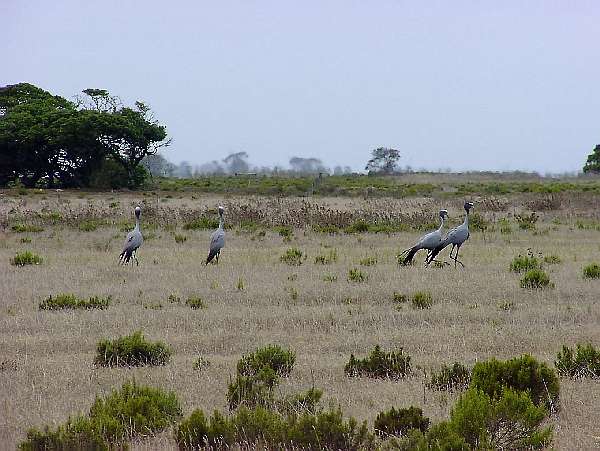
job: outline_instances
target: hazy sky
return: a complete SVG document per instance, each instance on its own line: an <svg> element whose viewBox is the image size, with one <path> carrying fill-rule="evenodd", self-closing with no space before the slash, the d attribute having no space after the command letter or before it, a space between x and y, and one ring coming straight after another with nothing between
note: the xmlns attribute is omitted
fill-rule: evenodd
<svg viewBox="0 0 600 451"><path fill-rule="evenodd" d="M2 0L0 4L0 85L27 81L68 98L88 87L104 88L128 102L138 99L148 101L174 140L166 156L173 161L187 160L198 163L221 158L234 151L247 151L253 164L286 166L290 156L319 157L328 165L342 164L362 169L371 149L382 145L402 150L402 164L428 168L560 171L578 170L595 144L600 142L600 1L284 1L94 1Z"/></svg>

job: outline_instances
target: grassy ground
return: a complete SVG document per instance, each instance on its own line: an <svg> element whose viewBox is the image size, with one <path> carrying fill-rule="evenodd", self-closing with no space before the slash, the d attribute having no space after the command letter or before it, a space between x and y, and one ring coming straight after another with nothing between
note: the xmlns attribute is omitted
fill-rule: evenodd
<svg viewBox="0 0 600 451"><path fill-rule="evenodd" d="M600 345L600 281L583 280L581 267L600 258L600 237L594 200L579 196L563 197L542 211L534 230L520 230L513 215L544 197L477 198L475 208L490 224L485 234L475 231L460 253L467 269L410 267L398 268L395 256L422 232L337 234L315 233L310 227L294 229L289 242L272 227L292 217L293 221L319 222L334 210L351 216L433 211L447 205L454 222L462 220L461 197L444 201L421 198L370 200L326 197L309 203L302 199L226 198L194 196L155 198L148 194L142 221L150 216L153 226L143 230L147 239L139 253L140 267L118 267L117 262L124 235L123 225L132 226L131 204L145 199L141 194L55 194L16 196L8 193L1 199L0 260L0 394L0 443L9 450L22 439L28 427L59 423L89 407L96 394L106 393L129 379L178 391L186 415L194 408L226 410L225 391L240 355L273 342L296 350L298 360L290 378L281 385L283 393L316 385L324 390L326 400L340 404L346 414L371 422L380 410L417 404L434 422L447 417L454 396L424 389L425 373L457 360L469 365L492 356L505 359L528 352L551 365L562 344L585 342ZM556 449L590 449L600 447L600 427L596 419L600 406L599 381L561 381L561 411L553 417ZM149 339L161 339L174 348L173 362L163 367L131 369L97 368L92 364L98 340L127 334L141 329ZM343 368L351 353L363 356L377 343L388 349L402 347L412 358L414 376L398 382L345 377ZM236 212L256 219L255 227L230 229L219 266L203 266L210 230L182 230L184 223L222 202L226 203L228 220ZM511 259L529 248L544 255L557 254L563 262L546 267L555 289L532 292L519 288L519 276L507 270ZM116 304L103 311L50 312L37 310L40 300L59 293L73 293L82 297L111 295ZM394 291L409 295L419 290L429 291L435 301L431 309L396 308L392 300ZM16 251L31 250L45 259L41 265L17 268L8 263ZM297 247L308 257L299 267L282 264L279 257L290 247ZM168 433L137 446L148 449L175 447ZM315 257L335 249L339 260L328 265L314 264ZM346 281L350 268L358 268L369 277L362 284ZM208 308L193 311L185 305L186 297L201 296ZM38 224L44 231L17 233L10 228L16 224ZM206 370L193 370L193 361L201 355L212 363ZM499 218L506 218L512 231L501 234ZM361 258L376 257L376 265L360 266ZM167 301L171 293L181 298L181 304ZM187 241L176 243L174 235L185 235ZM326 274L338 277L335 282L323 281ZM97 228L87 227L79 225L92 220Z"/></svg>

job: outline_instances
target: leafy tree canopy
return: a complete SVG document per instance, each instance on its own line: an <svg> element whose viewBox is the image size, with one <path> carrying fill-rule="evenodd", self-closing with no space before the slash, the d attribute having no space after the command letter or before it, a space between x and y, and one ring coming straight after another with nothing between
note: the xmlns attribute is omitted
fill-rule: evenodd
<svg viewBox="0 0 600 451"><path fill-rule="evenodd" d="M588 155L587 160L583 168L583 173L600 173L600 144L596 145L591 154Z"/></svg>
<svg viewBox="0 0 600 451"><path fill-rule="evenodd" d="M401 159L400 153L398 150L391 148L382 147L372 150L372 157L367 163L365 170L372 172L386 174L391 174L397 170L398 161Z"/></svg>

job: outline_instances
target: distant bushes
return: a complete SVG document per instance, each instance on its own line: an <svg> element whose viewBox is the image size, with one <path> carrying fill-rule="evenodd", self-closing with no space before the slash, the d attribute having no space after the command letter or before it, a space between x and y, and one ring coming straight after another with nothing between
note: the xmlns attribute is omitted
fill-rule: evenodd
<svg viewBox="0 0 600 451"><path fill-rule="evenodd" d="M600 350L595 349L591 344L577 344L575 351L564 344L554 363L559 375L564 377L577 378L587 377L592 378L600 378Z"/></svg>
<svg viewBox="0 0 600 451"><path fill-rule="evenodd" d="M42 263L43 259L39 256L29 251L18 253L10 260L11 265L15 266L38 265Z"/></svg>
<svg viewBox="0 0 600 451"><path fill-rule="evenodd" d="M42 232L45 228L35 225L18 223L12 226L11 225L11 230L16 233L35 233Z"/></svg>
<svg viewBox="0 0 600 451"><path fill-rule="evenodd" d="M432 372L430 380L427 384L427 387L432 389L439 390L454 391L466 389L469 385L471 376L471 371L459 362L455 362L452 366L442 365L442 366L439 372Z"/></svg>
<svg viewBox="0 0 600 451"><path fill-rule="evenodd" d="M178 421L182 414L178 398L173 392L167 392L162 389L138 385L134 382L127 382L120 389L114 391L105 397L97 397L90 409L88 416L78 416L59 426L54 430L47 426L40 430L33 428L28 431L26 440L19 445L19 449L27 451L50 450L103 450L127 448L127 442L131 439L161 432Z"/></svg>
<svg viewBox="0 0 600 451"><path fill-rule="evenodd" d="M215 218L200 217L184 224L183 229L186 230L197 230L214 229L218 228L219 224L219 220Z"/></svg>
<svg viewBox="0 0 600 451"><path fill-rule="evenodd" d="M111 302L111 297L102 298L97 296L93 296L87 299L78 298L72 294L60 294L54 297L50 296L39 303L39 310L51 310L74 309L81 309L85 310L94 309L107 309Z"/></svg>
<svg viewBox="0 0 600 451"><path fill-rule="evenodd" d="M95 364L103 366L134 366L157 365L165 365L170 360L171 354L170 348L162 342L152 342L146 341L140 330L130 335L113 340L103 340L98 343Z"/></svg>
<svg viewBox="0 0 600 451"><path fill-rule="evenodd" d="M368 357L361 359L357 359L352 353L349 360L344 369L347 376L363 376L375 378L389 378L396 379L405 377L411 373L410 356L403 353L402 347L399 351L383 352L380 347L377 344Z"/></svg>
<svg viewBox="0 0 600 451"><path fill-rule="evenodd" d="M417 430L422 432L426 432L430 424L429 418L424 417L421 409L413 406L412 407L396 409L392 407L390 410L378 413L374 423L375 432L379 435L384 436L394 435L401 436L405 435L412 430Z"/></svg>

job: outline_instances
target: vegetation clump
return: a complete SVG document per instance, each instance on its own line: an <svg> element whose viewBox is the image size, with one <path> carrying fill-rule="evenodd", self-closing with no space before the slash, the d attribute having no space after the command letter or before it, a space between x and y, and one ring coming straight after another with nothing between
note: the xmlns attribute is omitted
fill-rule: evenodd
<svg viewBox="0 0 600 451"><path fill-rule="evenodd" d="M550 279L546 272L540 269L533 269L528 271L520 280L520 284L521 288L531 289L535 289L554 288L554 284L550 282Z"/></svg>
<svg viewBox="0 0 600 451"><path fill-rule="evenodd" d="M18 253L10 260L11 265L15 266L38 265L42 263L43 259L39 256L29 251Z"/></svg>
<svg viewBox="0 0 600 451"><path fill-rule="evenodd" d="M375 432L379 435L385 437L391 435L402 436L407 435L410 430L417 430L424 433L429 428L430 422L429 418L423 416L422 409L412 406L411 407L396 409L393 407L387 411L380 412L375 419L374 426Z"/></svg>
<svg viewBox="0 0 600 451"><path fill-rule="evenodd" d="M287 378L292 370L296 359L295 351L284 349L278 345L268 345L258 349L254 352L244 356L238 361L237 368L238 373L245 376L253 376L259 374L263 369L268 368L272 370L276 375Z"/></svg>
<svg viewBox="0 0 600 451"><path fill-rule="evenodd" d="M544 263L549 264L559 264L563 261L562 260L560 257L560 256L553 254L545 256L544 255L544 260L543 258Z"/></svg>
<svg viewBox="0 0 600 451"><path fill-rule="evenodd" d="M593 279L595 279L600 278L600 266L596 263L591 263L593 264L588 265L583 268L583 274L584 278Z"/></svg>
<svg viewBox="0 0 600 451"><path fill-rule="evenodd" d="M95 363L102 366L134 366L157 365L166 365L170 359L172 350L162 342L150 342L146 340L141 331L137 331L130 335L113 340L103 340L98 343Z"/></svg>
<svg viewBox="0 0 600 451"><path fill-rule="evenodd" d="M306 258L302 251L297 248L290 248L280 257L280 261L289 265L297 266L301 265Z"/></svg>
<svg viewBox="0 0 600 451"><path fill-rule="evenodd" d="M200 297L196 296L192 296L188 298L187 297L185 304L195 310L198 309L204 309L206 308L206 304L204 302Z"/></svg>
<svg viewBox="0 0 600 451"><path fill-rule="evenodd" d="M372 266L377 264L377 258L373 257L366 257L362 259L361 259L359 263L363 266Z"/></svg>
<svg viewBox="0 0 600 451"><path fill-rule="evenodd" d="M523 214L519 214L515 215L515 219L520 229L525 230L534 230L539 217L534 211L529 215Z"/></svg>
<svg viewBox="0 0 600 451"><path fill-rule="evenodd" d="M527 255L520 255L514 258L510 264L510 271L518 273L521 273L536 269L541 269L541 264L538 258L532 254Z"/></svg>
<svg viewBox="0 0 600 451"><path fill-rule="evenodd" d="M19 223L12 226L11 225L11 230L16 233L36 233L41 232L45 229L44 228L39 226Z"/></svg>
<svg viewBox="0 0 600 451"><path fill-rule="evenodd" d="M594 348L591 343L586 345L581 344L577 344L575 351L567 346L563 345L562 349L558 354L554 363L558 373L560 376L572 378L581 378L585 377L594 378L600 378L600 350Z"/></svg>
<svg viewBox="0 0 600 451"><path fill-rule="evenodd" d="M349 270L348 278L347 279L348 281L360 283L366 281L369 277L359 269L357 268L353 268Z"/></svg>
<svg viewBox="0 0 600 451"><path fill-rule="evenodd" d="M413 307L419 309L428 309L432 307L433 301L431 293L427 292L419 291L414 294L411 301Z"/></svg>
<svg viewBox="0 0 600 451"><path fill-rule="evenodd" d="M179 244L183 243L187 241L187 236L180 234L176 234L178 233L174 234L174 238L175 242Z"/></svg>
<svg viewBox="0 0 600 451"><path fill-rule="evenodd" d="M338 258L336 249L332 249L326 254L322 254L315 257L315 264L320 264L325 265L330 264L336 262Z"/></svg>
<svg viewBox="0 0 600 451"><path fill-rule="evenodd" d="M219 224L218 220L214 218L201 217L184 224L183 229L186 230L199 230L214 229L218 228Z"/></svg>
<svg viewBox="0 0 600 451"><path fill-rule="evenodd" d="M411 373L410 356L403 353L402 347L396 352L386 352L382 351L379 345L376 345L368 357L361 359L357 359L352 353L349 360L344 369L347 376L353 377L360 376L364 376L374 378L389 378L394 379L403 378L407 376Z"/></svg>
<svg viewBox="0 0 600 451"><path fill-rule="evenodd" d="M86 310L93 309L107 309L111 302L111 297L102 298L97 296L93 296L87 299L82 299L78 298L73 294L60 294L54 297L50 296L39 303L39 310L50 310L73 309L82 309Z"/></svg>
<svg viewBox="0 0 600 451"><path fill-rule="evenodd" d="M464 390L469 386L471 375L471 371L465 366L458 362L455 362L452 366L442 365L442 366L439 372L432 372L430 380L427 384L427 387L432 389L450 391Z"/></svg>

